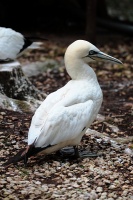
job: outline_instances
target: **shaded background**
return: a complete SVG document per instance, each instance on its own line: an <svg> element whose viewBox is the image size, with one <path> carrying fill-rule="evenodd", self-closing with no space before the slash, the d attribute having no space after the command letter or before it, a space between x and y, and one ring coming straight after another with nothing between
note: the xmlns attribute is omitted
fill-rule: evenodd
<svg viewBox="0 0 133 200"><path fill-rule="evenodd" d="M132 37L133 31L133 27L131 26L133 23L133 10L132 12L133 4L133 0L125 0L121 1L117 0L71 0L43 0L33 1L19 0L21 1L14 0L10 1L6 0L0 0L0 26L9 27L13 28L17 31L26 32L36 32L37 35L41 32L48 34L56 34L60 35L65 34L80 34L85 36L85 38L92 42L96 42L97 35L102 34L113 34L118 33L125 34Z"/></svg>

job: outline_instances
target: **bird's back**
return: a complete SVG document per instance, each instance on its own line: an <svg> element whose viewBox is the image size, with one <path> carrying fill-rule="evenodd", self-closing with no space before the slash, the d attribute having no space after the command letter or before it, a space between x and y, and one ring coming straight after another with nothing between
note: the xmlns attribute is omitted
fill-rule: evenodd
<svg viewBox="0 0 133 200"><path fill-rule="evenodd" d="M17 54L19 53L22 48L24 44L24 39L22 34L13 30L9 28L0 27L0 61L8 61L16 59Z"/></svg>

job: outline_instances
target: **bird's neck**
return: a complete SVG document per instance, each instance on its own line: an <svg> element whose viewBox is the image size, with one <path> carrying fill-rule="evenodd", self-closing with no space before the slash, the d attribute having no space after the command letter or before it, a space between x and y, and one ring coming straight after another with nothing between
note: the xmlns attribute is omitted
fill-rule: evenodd
<svg viewBox="0 0 133 200"><path fill-rule="evenodd" d="M96 75L94 71L90 66L80 59L71 59L71 61L66 59L65 60L66 69L70 77L74 80L83 80L81 79L91 80L89 79L97 80L97 79Z"/></svg>

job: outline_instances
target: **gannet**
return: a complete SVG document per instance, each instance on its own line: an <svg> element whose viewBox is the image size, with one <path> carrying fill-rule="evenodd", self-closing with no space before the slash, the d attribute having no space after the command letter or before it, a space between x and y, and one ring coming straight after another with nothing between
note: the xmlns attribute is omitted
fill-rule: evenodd
<svg viewBox="0 0 133 200"><path fill-rule="evenodd" d="M95 73L88 63L93 62L97 60L103 61L114 62L112 63L122 64L121 61L102 52L99 49L89 42L84 40L77 40L68 46L67 51L66 49L64 60L66 69L71 79L65 86L50 94L47 97L38 108L32 118L32 119L28 134L28 142L27 147L21 150L15 157L10 159L6 164L7 165L18 161L24 159L26 165L28 157L42 151L44 155L49 154L67 146L72 146L76 147L80 142L82 138L86 131L95 119L98 113L102 103L103 99L103 95Z"/></svg>
<svg viewBox="0 0 133 200"><path fill-rule="evenodd" d="M16 58L17 58L22 55L27 48L38 48L41 43L34 42L34 40L47 40L43 38L31 37L27 37L16 31L10 28L0 27L0 62L8 62L16 60Z"/></svg>

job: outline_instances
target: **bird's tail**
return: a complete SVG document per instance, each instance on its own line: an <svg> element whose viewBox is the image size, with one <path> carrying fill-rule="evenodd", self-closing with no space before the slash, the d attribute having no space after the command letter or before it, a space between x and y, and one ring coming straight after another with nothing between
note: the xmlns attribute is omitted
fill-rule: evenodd
<svg viewBox="0 0 133 200"><path fill-rule="evenodd" d="M25 38L24 36L25 43L22 49L21 50L21 51L28 47L28 49L36 49L40 48L43 43L43 41L47 41L48 39L41 37L27 36Z"/></svg>
<svg viewBox="0 0 133 200"><path fill-rule="evenodd" d="M43 42L34 42L27 48L30 49L37 49L41 48L41 44L42 46Z"/></svg>
<svg viewBox="0 0 133 200"><path fill-rule="evenodd" d="M31 145L27 146L28 147L22 149L14 156L9 158L9 160L2 165L6 168L13 164L15 164L22 160L23 160L25 165L27 164L28 158L38 153L43 150L44 150L44 148L40 148L40 147L35 148L34 145Z"/></svg>

